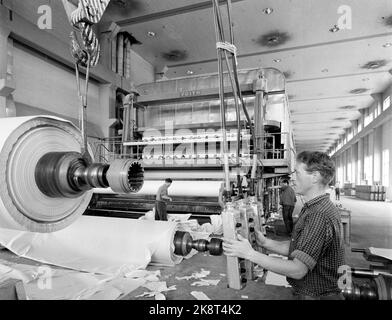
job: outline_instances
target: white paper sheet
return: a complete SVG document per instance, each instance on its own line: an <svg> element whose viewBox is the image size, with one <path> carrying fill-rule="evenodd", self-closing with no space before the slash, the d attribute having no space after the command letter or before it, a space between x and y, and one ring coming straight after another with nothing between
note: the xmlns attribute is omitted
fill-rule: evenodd
<svg viewBox="0 0 392 320"><path fill-rule="evenodd" d="M369 247L369 250L371 254L379 256L387 259L392 260L392 249L384 248L379 248Z"/></svg>
<svg viewBox="0 0 392 320"><path fill-rule="evenodd" d="M36 265L18 264L7 261L0 260L0 270L1 275L0 280L4 281L8 279L18 279L23 281L24 289L28 300L76 300L81 299L110 300L119 298L122 295L128 294L137 288L145 284L146 280L143 278L133 279L94 274L55 268L45 265Z"/></svg>
<svg viewBox="0 0 392 320"><path fill-rule="evenodd" d="M62 230L51 233L36 233L5 229L0 229L0 243L11 251L20 256L45 263L77 270L95 273L111 275L126 274L137 269L144 269L149 263L159 265L171 266L181 261L182 257L174 255L174 248L173 239L177 227L176 223L164 221L151 221L100 217L82 216L72 225Z"/></svg>
<svg viewBox="0 0 392 320"><path fill-rule="evenodd" d="M192 291L191 294L193 296L198 300L211 300L206 294L200 291Z"/></svg>
<svg viewBox="0 0 392 320"><path fill-rule="evenodd" d="M222 185L222 181L191 181L193 180L186 181L174 180L168 190L168 195L171 196L211 197L219 197L219 191ZM156 195L159 187L164 184L164 180L150 180L144 182L142 189L136 194L139 195ZM93 193L103 194L107 193L111 194L115 193L109 188L96 188Z"/></svg>

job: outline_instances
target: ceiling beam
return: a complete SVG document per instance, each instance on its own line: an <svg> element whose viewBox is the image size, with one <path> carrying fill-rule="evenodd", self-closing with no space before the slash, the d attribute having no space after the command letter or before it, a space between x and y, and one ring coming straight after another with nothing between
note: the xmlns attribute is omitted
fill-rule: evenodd
<svg viewBox="0 0 392 320"><path fill-rule="evenodd" d="M302 50L319 47L335 45L336 44L343 44L353 42L366 40L383 37L389 37L392 35L392 31L387 33L378 34L372 35L352 38L332 41L299 46L272 50L255 52L239 55L237 57L238 59L269 54L285 52L289 51ZM217 57L212 59L209 59L191 62L178 64L168 65L168 68L187 66L204 63L208 63L217 61Z"/></svg>
<svg viewBox="0 0 392 320"><path fill-rule="evenodd" d="M312 78L300 79L286 80L286 83L293 83L302 82L315 81L329 79L343 78L359 76L367 75L372 74L385 73L389 73L389 70L378 70L376 71L361 72L359 73L346 74L330 76L318 77Z"/></svg>
<svg viewBox="0 0 392 320"><path fill-rule="evenodd" d="M346 96L337 96L318 98L300 99L297 100L293 99L289 100L289 103L293 102L297 102L314 101L325 100L338 99L342 99L360 97L371 97L369 92L366 94L353 94Z"/></svg>
<svg viewBox="0 0 392 320"><path fill-rule="evenodd" d="M317 114L334 114L336 117L336 112L339 112L339 117L345 115L355 113L355 111L359 112L359 111L355 109L350 109L352 110L348 111L342 109L336 108L338 109L332 109L325 111L312 111L304 112L306 111L298 112L292 109L291 112L292 116L302 115Z"/></svg>
<svg viewBox="0 0 392 320"><path fill-rule="evenodd" d="M207 9L212 7L212 1L205 1L198 3L194 4L176 8L157 12L154 13L122 20L115 22L122 27L126 27L132 25L138 24L169 17L183 14L197 11ZM226 0L219 0L219 4L222 5L226 3ZM245 0L232 0L231 3L239 2Z"/></svg>

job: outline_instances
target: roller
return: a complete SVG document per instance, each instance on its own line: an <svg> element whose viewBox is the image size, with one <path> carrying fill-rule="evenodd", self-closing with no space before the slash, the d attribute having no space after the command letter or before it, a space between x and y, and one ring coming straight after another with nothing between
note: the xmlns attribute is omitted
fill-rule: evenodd
<svg viewBox="0 0 392 320"><path fill-rule="evenodd" d="M175 180L224 180L224 174L222 170L146 170L144 176L144 180L158 180L168 178ZM237 177L235 172L231 170L229 177L231 181L235 181Z"/></svg>
<svg viewBox="0 0 392 320"><path fill-rule="evenodd" d="M174 253L181 256L185 256L189 254L193 248L194 249L200 252L204 252L209 251L210 254L215 256L222 255L223 251L222 240L217 238L213 238L209 241L202 239L194 240L188 232L176 231L174 238L174 243L175 249Z"/></svg>
<svg viewBox="0 0 392 320"><path fill-rule="evenodd" d="M115 275L146 267L150 264L166 266L172 266L181 262L183 257L187 255L193 247L202 251L209 250L211 254L222 254L222 244L220 239L213 239L209 242L205 241L193 240L189 233L178 230L178 223L166 221L154 221L101 217L94 217L82 215L75 223L57 232L47 233L25 232L8 229L0 229L0 244L19 256L44 263L87 272Z"/></svg>
<svg viewBox="0 0 392 320"><path fill-rule="evenodd" d="M86 209L92 197L92 188L101 187L110 187L118 193L135 192L139 191L143 184L143 170L140 164L131 160L117 160L110 165L89 163L80 153L82 139L80 131L72 123L56 117L43 116L25 117L4 118L0 119L0 227L5 228L38 232L53 232L64 228L74 222Z"/></svg>
<svg viewBox="0 0 392 320"><path fill-rule="evenodd" d="M90 164L80 153L74 152L52 152L44 155L38 162L35 169L35 180L40 191L49 197L61 197L70 198L79 196L82 193L93 188L100 187L104 188L110 186L113 191L120 193L136 192L140 190L143 184L143 171L140 164L136 161L128 160L116 160L109 165L96 163Z"/></svg>
<svg viewBox="0 0 392 320"><path fill-rule="evenodd" d="M168 191L169 196L186 197L214 197L218 198L221 190L222 181L211 181L179 180L174 180ZM143 182L143 187L135 194L138 195L146 196L151 195L156 195L159 188L164 182L164 180L148 180ZM95 188L93 193L102 194L113 194L117 192L109 188Z"/></svg>

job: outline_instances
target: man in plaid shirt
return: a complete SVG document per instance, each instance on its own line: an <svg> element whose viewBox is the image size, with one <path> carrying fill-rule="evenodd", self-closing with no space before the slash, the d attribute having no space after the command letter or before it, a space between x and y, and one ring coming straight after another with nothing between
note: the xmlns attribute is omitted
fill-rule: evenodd
<svg viewBox="0 0 392 320"><path fill-rule="evenodd" d="M247 259L273 272L286 276L289 283L293 288L294 297L301 300L324 299L333 300L344 299L338 286L339 273L338 268L345 264L344 247L341 235L341 223L339 211L331 201L329 195L325 191L334 176L335 170L334 164L327 154L319 152L310 152L304 151L297 156L295 189L296 193L302 195L306 202L305 203L294 228L291 240L287 241L276 241L265 238L261 232L257 232L257 239L258 245L278 254L288 256L288 260L271 257L253 249L248 240L238 235L238 240L225 239L223 246L226 255Z"/></svg>

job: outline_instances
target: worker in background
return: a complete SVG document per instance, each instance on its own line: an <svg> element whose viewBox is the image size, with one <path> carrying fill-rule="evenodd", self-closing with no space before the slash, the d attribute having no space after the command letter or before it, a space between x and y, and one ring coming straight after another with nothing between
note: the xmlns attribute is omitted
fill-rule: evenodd
<svg viewBox="0 0 392 320"><path fill-rule="evenodd" d="M283 179L281 183L281 187L280 204L282 207L282 213L287 233L291 236L291 234L293 230L293 220L292 216L297 199L294 191L289 185L289 180L287 179Z"/></svg>
<svg viewBox="0 0 392 320"><path fill-rule="evenodd" d="M335 200L340 200L340 184L338 180L335 185Z"/></svg>
<svg viewBox="0 0 392 320"><path fill-rule="evenodd" d="M162 220L167 221L167 201L172 201L172 198L168 196L168 189L171 185L173 181L169 178L167 178L162 186L159 187L156 197L155 208L155 220Z"/></svg>
<svg viewBox="0 0 392 320"><path fill-rule="evenodd" d="M248 240L238 235L238 240L224 239L223 248L226 255L243 258L251 261L270 271L286 276L288 283L292 286L294 298L301 300L343 300L344 298L338 285L339 275L338 271L339 267L345 265L344 246L341 235L341 222L339 210L330 199L329 195L325 191L329 183L333 178L335 170L334 163L326 153L304 151L297 155L295 192L304 197L305 202L293 231L292 239L288 241L277 241L266 238L262 233L257 231L257 243L259 247L258 251L254 250ZM261 248L288 257L287 260L266 255L261 252Z"/></svg>

